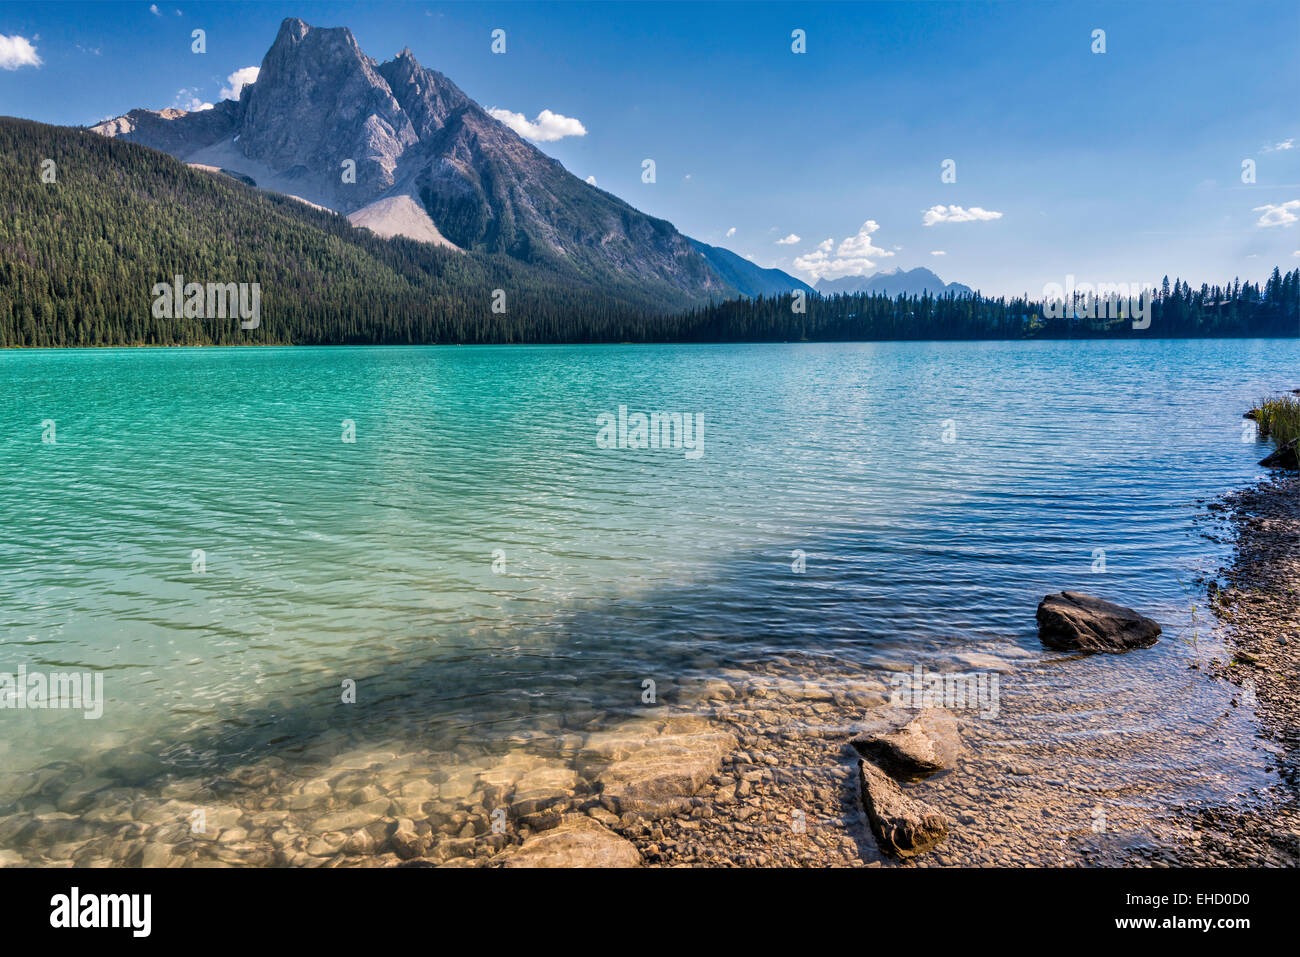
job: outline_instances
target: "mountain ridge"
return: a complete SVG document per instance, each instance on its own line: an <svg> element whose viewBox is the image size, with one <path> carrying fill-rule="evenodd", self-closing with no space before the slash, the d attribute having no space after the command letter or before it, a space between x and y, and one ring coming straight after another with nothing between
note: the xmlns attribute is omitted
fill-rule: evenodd
<svg viewBox="0 0 1300 957"><path fill-rule="evenodd" d="M971 287L957 282L945 283L937 274L925 267L915 267L909 270L898 268L891 270L883 270L867 276L848 276L835 279L820 279L815 285L815 290L823 295L853 294L862 293L887 295L894 297L900 295L921 295L928 292L931 296L940 296L950 292L960 296L972 293Z"/></svg>
<svg viewBox="0 0 1300 957"><path fill-rule="evenodd" d="M364 53L348 27L314 27L292 16L285 19L264 58L256 81L243 87L237 100L223 100L211 109L195 112L134 110L91 127L94 132L158 149L185 161L248 178L259 187L290 195L341 213L382 236L400 235L466 250L503 254L530 264L545 263L587 280L640 283L648 291L703 302L766 291L772 278L731 270L742 286L733 285L696 244L667 221L639 211L616 196L583 181L493 117L444 75L420 65L408 47L382 64ZM344 174L350 162L355 181Z"/></svg>

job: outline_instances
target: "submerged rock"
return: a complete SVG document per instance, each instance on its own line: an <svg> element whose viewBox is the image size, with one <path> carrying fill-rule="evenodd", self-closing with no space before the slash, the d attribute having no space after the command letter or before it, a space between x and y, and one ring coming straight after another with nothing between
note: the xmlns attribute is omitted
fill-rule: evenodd
<svg viewBox="0 0 1300 957"><path fill-rule="evenodd" d="M1293 470L1300 469L1300 459L1297 454L1297 438L1292 440L1280 446L1272 453L1260 461L1259 465L1266 467Z"/></svg>
<svg viewBox="0 0 1300 957"><path fill-rule="evenodd" d="M409 860L420 856L428 850L430 841L427 836L423 837L417 833L416 827L412 821L404 818L397 821L395 828L390 838L390 842L397 857L402 860Z"/></svg>
<svg viewBox="0 0 1300 957"><path fill-rule="evenodd" d="M621 868L636 867L641 864L641 855L633 844L590 817L583 815L572 815L562 820L556 827L530 837L516 849L504 852L498 859L500 866L513 868L520 867L604 867Z"/></svg>
<svg viewBox="0 0 1300 957"><path fill-rule="evenodd" d="M1052 647L1069 650L1120 652L1154 645L1162 630L1158 623L1130 608L1077 592L1064 591L1058 594L1046 596L1039 604L1037 614L1040 641Z"/></svg>
<svg viewBox="0 0 1300 957"><path fill-rule="evenodd" d="M889 709L864 730L851 739L850 743L860 755L880 764L896 774L911 775L925 775L955 767L960 744L955 717L943 709L927 708L915 713L901 709Z"/></svg>
<svg viewBox="0 0 1300 957"><path fill-rule="evenodd" d="M867 813L872 830L882 851L907 859L924 853L942 842L947 837L949 822L947 818L925 803L907 796L896 783L877 767L869 762L860 759L859 764L862 803Z"/></svg>
<svg viewBox="0 0 1300 957"><path fill-rule="evenodd" d="M681 810L688 805L690 799L719 768L724 758L736 745L735 736L697 719L668 721L661 734L641 738L635 746L624 745L615 752L622 756L606 766L594 776L603 802L609 810L619 815L632 814L649 818L661 817Z"/></svg>

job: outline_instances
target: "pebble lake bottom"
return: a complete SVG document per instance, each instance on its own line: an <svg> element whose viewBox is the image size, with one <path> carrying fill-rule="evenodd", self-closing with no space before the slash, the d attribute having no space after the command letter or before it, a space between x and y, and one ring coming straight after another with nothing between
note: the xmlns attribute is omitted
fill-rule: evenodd
<svg viewBox="0 0 1300 957"><path fill-rule="evenodd" d="M917 864L1109 863L1141 847L1185 839L1175 807L1255 801L1274 777L1239 689L1194 667L1223 654L1204 584L1232 555L1205 503L1256 480L1267 449L1240 416L1259 396L1296 386L1297 340L659 346L139 349L0 352L0 672L103 674L102 716L71 708L0 708L0 864L275 865L487 864L578 816L618 833L646 863L890 865L861 822L850 736L888 701L902 673L997 675L997 707L959 709L962 762L914 791L954 821L948 838ZM1158 645L1119 656L1078 657L1042 648L1033 621L1038 599L1068 588L1134 606L1165 626ZM599 415L628 411L691 414L705 423L702 453L598 445Z"/></svg>

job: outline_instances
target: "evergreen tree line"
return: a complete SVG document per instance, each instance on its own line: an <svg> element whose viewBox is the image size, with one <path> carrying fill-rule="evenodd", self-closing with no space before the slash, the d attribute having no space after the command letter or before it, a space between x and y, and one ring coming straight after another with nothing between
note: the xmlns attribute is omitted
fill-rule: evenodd
<svg viewBox="0 0 1300 957"><path fill-rule="evenodd" d="M1153 300L1149 328L1134 330L1130 319L1049 319L1041 304L1026 297L849 295L798 299L791 295L693 305L682 292L657 279L634 285L560 262L524 263L500 254L465 253L403 239L385 240L350 225L345 217L187 166L162 153L82 131L5 118L0 129L0 347L144 345L650 342L1242 336L1300 336L1300 269L1274 273L1265 285L1238 282L1195 290L1181 280L1165 281ZM177 275L192 283L259 283L261 290L260 325L241 330L238 319L155 318L152 289ZM53 182L44 182L42 163L54 159Z"/></svg>
<svg viewBox="0 0 1300 957"><path fill-rule="evenodd" d="M1071 301L1059 310L1046 310L1042 302L1024 297L985 297L980 295L900 296L857 294L808 299L801 314L795 296L722 302L698 308L681 317L680 338L692 341L825 341L1007 339L1261 337L1300 337L1300 267L1284 274L1276 267L1266 284L1239 282L1193 289L1179 278L1171 286L1167 277L1152 295L1149 314L1134 328L1134 318L1074 318L1086 315L1085 301Z"/></svg>

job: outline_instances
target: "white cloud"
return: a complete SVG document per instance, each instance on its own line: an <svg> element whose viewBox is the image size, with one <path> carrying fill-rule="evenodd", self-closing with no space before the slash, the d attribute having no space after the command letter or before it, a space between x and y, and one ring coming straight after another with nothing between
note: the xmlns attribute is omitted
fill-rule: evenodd
<svg viewBox="0 0 1300 957"><path fill-rule="evenodd" d="M219 94L222 99L238 100L243 86L255 83L261 70L258 66L248 66L235 71L227 77L227 85L221 89Z"/></svg>
<svg viewBox="0 0 1300 957"><path fill-rule="evenodd" d="M0 35L0 68L11 71L16 70L24 66L40 67L43 63L31 41L19 35L10 36Z"/></svg>
<svg viewBox="0 0 1300 957"><path fill-rule="evenodd" d="M151 4L149 8L149 12L155 16L162 16L156 4Z"/></svg>
<svg viewBox="0 0 1300 957"><path fill-rule="evenodd" d="M735 235L736 231L736 227L733 226L728 229L725 234L725 238L730 238Z"/></svg>
<svg viewBox="0 0 1300 957"><path fill-rule="evenodd" d="M1295 148L1295 143L1294 138L1290 138L1270 146L1263 147L1262 152L1287 151Z"/></svg>
<svg viewBox="0 0 1300 957"><path fill-rule="evenodd" d="M1257 225L1262 227L1281 226L1290 226L1300 220L1300 200L1294 200L1279 204L1267 204L1259 207L1255 207L1253 211L1262 213Z"/></svg>
<svg viewBox="0 0 1300 957"><path fill-rule="evenodd" d="M978 207L965 208L955 205L950 206L936 205L925 211L923 218L923 225L928 227L938 223L955 223L996 220L1002 217L1002 212L989 211Z"/></svg>
<svg viewBox="0 0 1300 957"><path fill-rule="evenodd" d="M814 280L821 278L838 278L849 275L862 275L874 267L876 258L893 256L895 252L874 246L870 237L880 228L877 222L868 219L860 228L857 234L841 241L837 248L833 239L829 238L818 244L813 252L796 258L793 262L794 267L811 275Z"/></svg>
<svg viewBox="0 0 1300 957"><path fill-rule="evenodd" d="M930 255L935 256L942 256L946 255L946 251L942 250L932 250Z"/></svg>
<svg viewBox="0 0 1300 957"><path fill-rule="evenodd" d="M586 178L585 182L594 186L598 186L597 181L594 175L590 175Z"/></svg>
<svg viewBox="0 0 1300 957"><path fill-rule="evenodd" d="M197 112L212 109L213 103L202 101L197 95L197 88L186 89L182 88L177 93L172 107L190 112Z"/></svg>
<svg viewBox="0 0 1300 957"><path fill-rule="evenodd" d="M1298 257L1300 257L1300 250L1296 250L1293 254L1293 256Z"/></svg>
<svg viewBox="0 0 1300 957"><path fill-rule="evenodd" d="M777 240L775 244L782 245L791 245L799 243L802 238L792 232L783 238Z"/></svg>
<svg viewBox="0 0 1300 957"><path fill-rule="evenodd" d="M524 138L539 142L555 141L567 136L585 136L587 131L580 121L545 109L540 112L535 122L531 122L522 114L494 107L486 112Z"/></svg>

